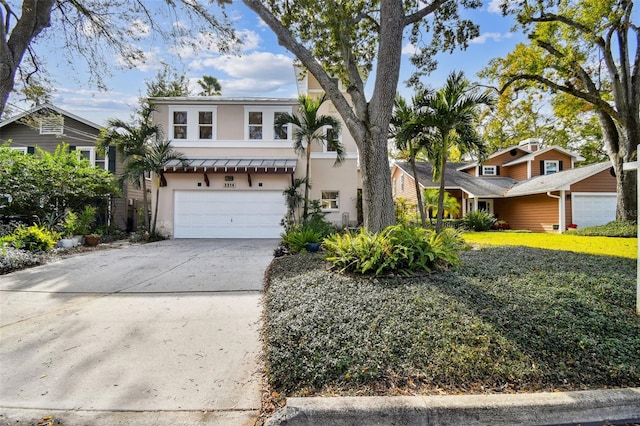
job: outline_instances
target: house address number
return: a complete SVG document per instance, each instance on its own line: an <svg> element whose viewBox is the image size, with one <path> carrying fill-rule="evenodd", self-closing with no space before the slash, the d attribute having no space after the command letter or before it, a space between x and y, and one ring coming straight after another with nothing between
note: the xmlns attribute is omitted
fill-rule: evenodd
<svg viewBox="0 0 640 426"><path fill-rule="evenodd" d="M235 182L225 182L224 184L224 188L235 188Z"/></svg>

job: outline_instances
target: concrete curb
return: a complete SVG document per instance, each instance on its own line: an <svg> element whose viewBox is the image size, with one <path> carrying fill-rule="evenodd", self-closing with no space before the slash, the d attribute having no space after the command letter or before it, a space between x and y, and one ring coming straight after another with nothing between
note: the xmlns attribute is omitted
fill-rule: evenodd
<svg viewBox="0 0 640 426"><path fill-rule="evenodd" d="M390 397L288 398L286 406L267 421L266 426L287 425L329 425L333 426L352 425L495 425L503 424L514 425L545 425L602 424L607 421L617 424L640 422L640 387L610 390L498 395L500 394L478 395Z"/></svg>

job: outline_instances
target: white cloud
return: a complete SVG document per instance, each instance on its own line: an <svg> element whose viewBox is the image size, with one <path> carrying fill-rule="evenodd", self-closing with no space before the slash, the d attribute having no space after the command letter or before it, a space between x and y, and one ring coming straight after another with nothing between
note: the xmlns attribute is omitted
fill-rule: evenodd
<svg viewBox="0 0 640 426"><path fill-rule="evenodd" d="M404 55L413 55L417 53L420 51L418 47L410 43L407 43L407 44L403 46L401 53Z"/></svg>
<svg viewBox="0 0 640 426"><path fill-rule="evenodd" d="M130 25L128 30L131 35L137 39L144 38L148 37L151 33L151 29L149 25L145 22L139 19L132 21Z"/></svg>
<svg viewBox="0 0 640 426"><path fill-rule="evenodd" d="M513 37L513 33L509 32L506 33L488 32L482 34L475 38L470 40L470 44L485 44L488 40L492 40L494 42L499 42L503 40L508 39Z"/></svg>
<svg viewBox="0 0 640 426"><path fill-rule="evenodd" d="M160 53L158 49L154 49L150 51L135 52L136 48L131 48L132 57L126 58L120 55L116 55L115 61L118 66L135 69L145 72L152 70L156 70L162 68L162 62Z"/></svg>
<svg viewBox="0 0 640 426"><path fill-rule="evenodd" d="M241 56L226 55L194 61L189 68L201 70L208 68L219 71L219 73L212 72L208 74L217 76L221 84L223 96L284 96L289 97L295 89L295 79L293 67L293 58L284 55L267 52L255 52ZM227 75L224 77L220 77L221 72Z"/></svg>
<svg viewBox="0 0 640 426"><path fill-rule="evenodd" d="M214 58L206 59L202 61L202 65L208 67L212 67L224 72L230 76L240 78L273 79L280 80L284 79L289 80L293 77L293 58L287 56L282 54L276 54L269 52L254 52L249 54L240 56L228 55L224 55Z"/></svg>
<svg viewBox="0 0 640 426"><path fill-rule="evenodd" d="M183 37L173 46L169 48L170 52L183 59L211 56L220 53L220 46L224 40L221 40L219 35L211 32L202 32L193 37ZM233 44L228 47L232 50L246 51L255 50L259 45L261 40L258 34L250 30L239 30L236 33L241 41L239 44Z"/></svg>
<svg viewBox="0 0 640 426"><path fill-rule="evenodd" d="M490 0L487 10L491 13L502 14L502 5L506 3L509 7L516 6L517 6L516 0Z"/></svg>

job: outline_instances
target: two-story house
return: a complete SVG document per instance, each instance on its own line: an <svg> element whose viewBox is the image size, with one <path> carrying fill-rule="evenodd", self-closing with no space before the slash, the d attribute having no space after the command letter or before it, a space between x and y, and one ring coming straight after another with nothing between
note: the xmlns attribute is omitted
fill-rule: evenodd
<svg viewBox="0 0 640 426"><path fill-rule="evenodd" d="M460 202L462 216L473 210L485 210L495 214L498 219L509 223L511 229L526 229L536 232L563 231L571 224L583 227L604 224L615 219L617 195L615 178L610 163L606 162L575 168L576 163L585 159L556 145L540 149L541 140L529 139L519 144L494 153L481 163L452 163L447 166L445 177L446 190ZM398 162L392 168L393 198L402 198L415 202L416 198L413 176L409 164ZM439 182L432 182L432 171L430 163L417 163L420 188L439 188Z"/></svg>
<svg viewBox="0 0 640 426"><path fill-rule="evenodd" d="M94 166L104 168L115 174L121 173L123 166L114 148L110 148L105 155L101 155L96 148L96 142L101 126L51 104L46 103L0 122L0 143L10 142L10 148L29 154L34 154L37 147L47 152L55 152L56 148L63 142L69 145L69 149L74 151L91 162ZM130 185L125 188L122 198L112 199L110 219L114 225L121 229L134 230L137 217L136 210L142 207L142 193Z"/></svg>
<svg viewBox="0 0 640 426"><path fill-rule="evenodd" d="M297 112L298 104L296 98L235 98L198 96L191 97L151 98L155 107L154 122L163 129L164 137L172 142L173 148L187 158L187 168L176 162L166 167L160 189L157 224L160 233L177 238L278 238L284 230L282 223L287 211L284 191L293 184L295 179L305 177L305 158L297 155L293 148L293 130L290 126L278 132L273 124L280 114ZM310 200L319 200L328 220L337 224L356 221L358 192L360 186L357 147L345 127L339 136L346 152L345 162L334 168L336 154L320 144L311 147L310 170ZM321 92L312 76L299 81L299 85L309 94ZM339 115L328 100L318 113Z"/></svg>

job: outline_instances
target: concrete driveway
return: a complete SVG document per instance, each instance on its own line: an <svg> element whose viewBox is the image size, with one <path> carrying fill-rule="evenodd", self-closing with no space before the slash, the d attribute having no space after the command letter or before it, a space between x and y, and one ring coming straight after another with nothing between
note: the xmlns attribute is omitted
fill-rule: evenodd
<svg viewBox="0 0 640 426"><path fill-rule="evenodd" d="M95 251L0 277L0 421L9 421L13 424L28 424L49 414L63 424L172 424L253 424L260 407L259 337L263 272L271 260L278 240L168 240L162 242Z"/></svg>

